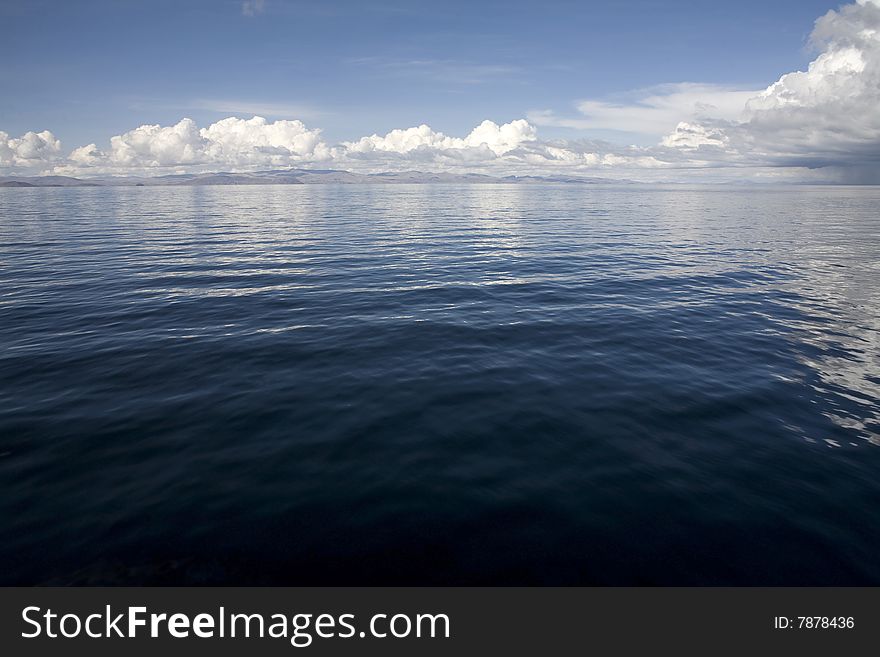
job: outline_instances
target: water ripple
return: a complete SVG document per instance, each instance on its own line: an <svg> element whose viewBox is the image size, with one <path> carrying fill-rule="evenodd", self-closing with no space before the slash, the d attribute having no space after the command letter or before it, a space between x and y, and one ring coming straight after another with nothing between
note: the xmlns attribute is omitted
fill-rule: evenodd
<svg viewBox="0 0 880 657"><path fill-rule="evenodd" d="M676 187L488 186L300 186L246 188L0 189L0 502L5 583L880 584L880 478L880 202L876 188L725 189Z"/></svg>

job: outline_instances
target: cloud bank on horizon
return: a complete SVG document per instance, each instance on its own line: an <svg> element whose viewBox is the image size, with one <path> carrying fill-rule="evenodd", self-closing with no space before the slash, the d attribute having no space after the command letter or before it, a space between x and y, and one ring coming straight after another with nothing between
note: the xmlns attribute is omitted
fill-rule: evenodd
<svg viewBox="0 0 880 657"><path fill-rule="evenodd" d="M108 147L89 144L64 153L59 140L48 129L13 137L0 130L0 172L93 175L157 174L175 171L244 170L269 167L322 166L366 172L412 169L431 171L470 171L502 175L536 173L597 174L644 179L676 179L704 175L880 183L880 0L857 0L817 19L810 40L818 54L805 71L788 72L764 90L738 89L715 85L685 83L658 86L619 104L585 99L577 104L578 117L560 117L550 110L531 111L526 118L500 124L487 119L463 137L449 136L424 124L336 144L325 143L320 130L297 120L228 117L202 128L186 117L173 126L143 125L111 138ZM662 136L654 146L616 145L598 140L545 140L538 135L540 126L593 127L655 133ZM263 10L263 2L244 3L243 11L247 16Z"/></svg>

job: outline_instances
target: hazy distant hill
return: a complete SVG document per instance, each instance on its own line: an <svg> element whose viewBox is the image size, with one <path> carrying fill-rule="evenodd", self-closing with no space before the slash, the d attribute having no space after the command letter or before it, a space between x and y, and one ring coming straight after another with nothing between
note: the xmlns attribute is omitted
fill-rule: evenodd
<svg viewBox="0 0 880 657"><path fill-rule="evenodd" d="M83 186L98 186L102 184L99 181L87 180L64 176L45 176L29 177L9 176L7 177L0 177L0 186L5 187L60 187Z"/></svg>
<svg viewBox="0 0 880 657"><path fill-rule="evenodd" d="M284 169L238 173L222 172L191 174L175 174L152 177L125 176L82 179L64 176L10 176L0 177L0 187L42 187L107 186L203 186L228 185L307 184L408 184L417 183L518 184L548 182L582 184L600 184L630 182L598 178L567 176L509 176L501 178L480 174L433 173L416 171L392 172L361 174L342 170Z"/></svg>

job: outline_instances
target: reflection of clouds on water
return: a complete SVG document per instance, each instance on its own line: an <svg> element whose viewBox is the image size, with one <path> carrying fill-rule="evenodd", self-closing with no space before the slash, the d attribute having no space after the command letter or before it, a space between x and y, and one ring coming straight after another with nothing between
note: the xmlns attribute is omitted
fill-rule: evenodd
<svg viewBox="0 0 880 657"><path fill-rule="evenodd" d="M294 186L18 189L0 193L0 279L2 283L0 440L6 488L0 506L11 540L0 542L0 562L21 564L17 582L71 581L71 567L96 569L109 555L120 562L230 559L272 581L304 573L366 581L387 553L386 575L407 582L432 572L440 581L501 581L540 563L533 582L566 583L578 571L584 583L731 584L862 584L880 582L878 498L878 405L880 189L772 189L612 186ZM101 536L94 553L66 536ZM475 527L476 535L492 559L473 562ZM46 560L42 545L59 545Z"/></svg>
<svg viewBox="0 0 880 657"><path fill-rule="evenodd" d="M657 189L638 196L643 205L632 209L633 219L627 237L635 239L634 248L651 247L630 270L630 274L674 278L680 286L688 278L703 292L697 298L688 295L665 302L684 310L693 303L722 307L725 299L731 303L729 330L734 332L744 313L763 321L751 330L760 330L796 359L802 371L790 371L768 363L778 380L791 385L808 386L820 398L812 400L819 413L843 431L828 436L820 424L806 422L799 427L785 420L786 428L810 441L836 446L861 439L880 445L880 260L880 222L875 211L880 194L873 188L806 188L799 190L765 190L753 194L720 189ZM638 245L638 232L641 222L647 227L652 219L651 240ZM736 368L738 354L731 354L731 367Z"/></svg>
<svg viewBox="0 0 880 657"><path fill-rule="evenodd" d="M102 217L102 228L114 237L111 264L146 298L177 304L238 299L252 305L271 298L280 308L261 320L230 321L221 313L202 326L175 327L174 335L229 336L237 333L285 331L329 323L334 311L358 321L434 321L493 330L501 326L565 326L572 341L559 350L570 360L611 368L615 388L624 389L647 372L687 396L694 381L691 409L712 403L713 395L749 395L776 408L771 419L789 435L832 446L880 440L880 268L876 189L803 188L746 190L716 187L524 185L276 186L232 188L109 188L101 191L67 190L85 214ZM35 198L33 213L63 214L60 198ZM339 306L307 317L311 305L326 294ZM65 224L69 236L88 235L88 226L73 216ZM49 270L71 265L48 250L42 262ZM105 245L79 251L80 257L108 259ZM19 237L32 230L43 222L23 222Z"/></svg>
<svg viewBox="0 0 880 657"><path fill-rule="evenodd" d="M821 233L821 238L802 242L797 253L800 273L790 290L797 294L796 305L806 316L798 325L800 338L813 350L803 355L803 361L819 378L811 386L826 399L827 407L822 413L834 423L876 444L880 444L880 268L877 261L877 219L870 213L860 212L852 206L859 202L876 203L876 193L866 190L864 194L841 196L837 207L825 207L809 218Z"/></svg>
<svg viewBox="0 0 880 657"><path fill-rule="evenodd" d="M799 362L808 369L805 382L822 398L822 415L852 436L880 445L880 269L876 260L878 221L871 209L877 202L877 190L824 190L803 190L794 202L797 218L789 253L775 254L788 262L791 275L780 279L780 289L786 293L786 301L798 314L785 318L785 327L794 330ZM840 436L806 435L812 441L823 440L831 446L840 446Z"/></svg>

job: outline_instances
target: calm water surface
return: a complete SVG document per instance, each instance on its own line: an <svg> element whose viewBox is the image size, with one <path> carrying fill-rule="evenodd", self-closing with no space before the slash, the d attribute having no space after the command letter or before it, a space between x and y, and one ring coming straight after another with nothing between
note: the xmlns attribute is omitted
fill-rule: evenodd
<svg viewBox="0 0 880 657"><path fill-rule="evenodd" d="M880 584L880 188L715 189L564 186L412 186L0 189L0 584L72 583L433 584Z"/></svg>

